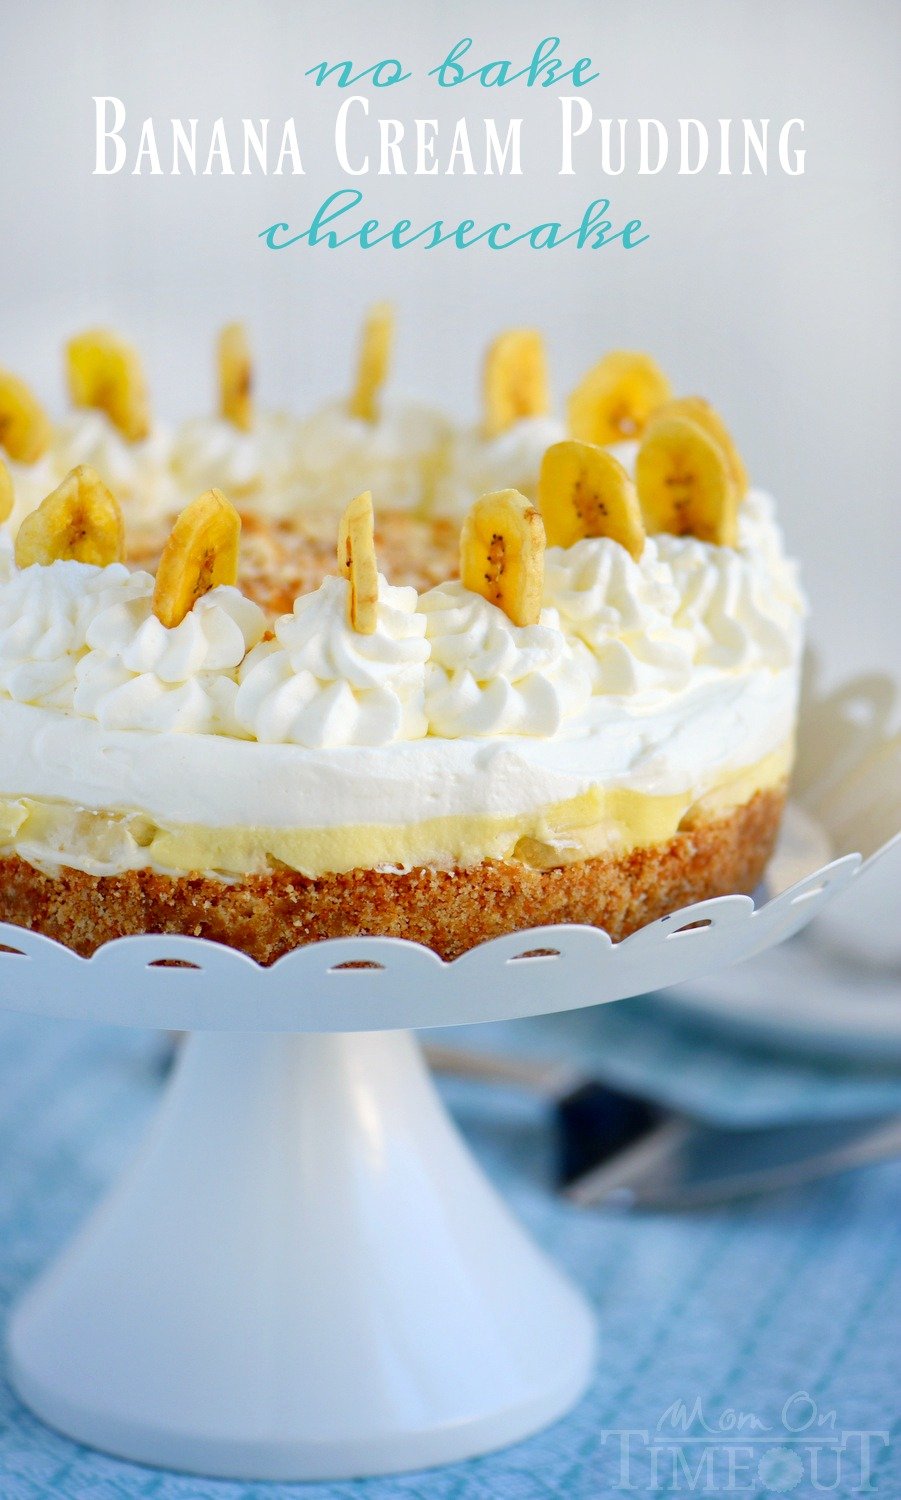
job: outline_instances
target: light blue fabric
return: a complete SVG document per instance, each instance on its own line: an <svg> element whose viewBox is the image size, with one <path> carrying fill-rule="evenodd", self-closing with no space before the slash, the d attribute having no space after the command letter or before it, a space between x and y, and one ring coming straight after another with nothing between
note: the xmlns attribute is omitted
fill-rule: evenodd
<svg viewBox="0 0 901 1500"><path fill-rule="evenodd" d="M742 1045L732 1036L676 1010L650 995L629 1000L522 1022L464 1028L448 1028L434 1034L440 1042L522 1057L556 1058L587 1075L715 1124L744 1127L829 1118L857 1118L901 1110L901 1069L870 1064L787 1056L762 1046Z"/></svg>
<svg viewBox="0 0 901 1500"><path fill-rule="evenodd" d="M649 1448L638 1438L627 1490L617 1490L623 1429L651 1433L673 1402L701 1400L708 1422L734 1407L770 1424L739 1475L745 1486L730 1492L718 1467L693 1493L763 1497L782 1492L807 1500L815 1495L808 1448L779 1434L783 1401L801 1389L813 1394L822 1412L835 1411L836 1430L889 1430L897 1422L901 1384L901 1163L873 1168L796 1193L713 1213L667 1217L586 1214L563 1205L548 1190L550 1139L543 1105L514 1091L454 1082L446 1095L476 1152L528 1227L594 1300L602 1326L602 1353L594 1386L577 1410L550 1430L506 1452L449 1469L386 1480L316 1486L231 1485L152 1472L89 1452L47 1431L18 1405L5 1381L0 1381L0 1498L6 1500L274 1500L304 1496L316 1500L592 1500L628 1492L643 1496L690 1492L683 1470L671 1482L679 1454L694 1467L709 1447L658 1440L657 1476ZM157 1038L0 1015L0 1308L3 1316L25 1285L72 1232L133 1148L160 1091ZM875 1493L892 1500L901 1495L901 1456L873 1438ZM830 1493L849 1496L858 1473L846 1463L844 1480ZM624 1006L594 1015L605 1026ZM713 1456L721 1464L727 1451L720 1443Z"/></svg>

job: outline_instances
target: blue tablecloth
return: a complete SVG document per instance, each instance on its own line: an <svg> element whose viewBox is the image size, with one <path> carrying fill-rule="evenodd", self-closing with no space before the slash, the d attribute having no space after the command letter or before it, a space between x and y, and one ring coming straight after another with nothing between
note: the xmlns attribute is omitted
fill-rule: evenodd
<svg viewBox="0 0 901 1500"><path fill-rule="evenodd" d="M563 1205L549 1191L550 1138L544 1106L516 1091L457 1082L445 1086L446 1097L479 1156L527 1226L592 1297L602 1326L602 1351L594 1388L573 1413L547 1432L506 1452L449 1469L379 1481L315 1486L234 1485L155 1473L89 1452L49 1432L20 1407L5 1381L0 1384L0 1500L114 1500L245 1500L307 1495L323 1500L385 1500L403 1497L479 1500L594 1500L619 1493L769 1496L851 1495L861 1488L861 1447L869 1447L874 1492L894 1500L901 1496L901 1455L883 1440L901 1428L901 1163L874 1167L796 1193L702 1214L666 1217L584 1214ZM4 1315L25 1284L69 1236L132 1150L159 1092L158 1038L0 1016L0 1307ZM695 1416L687 1434L680 1428L679 1401Z"/></svg>

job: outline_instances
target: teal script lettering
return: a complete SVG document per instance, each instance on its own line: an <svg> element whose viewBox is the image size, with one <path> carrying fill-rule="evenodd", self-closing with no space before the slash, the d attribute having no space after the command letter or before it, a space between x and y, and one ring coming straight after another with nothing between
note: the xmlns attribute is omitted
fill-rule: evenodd
<svg viewBox="0 0 901 1500"><path fill-rule="evenodd" d="M409 217L387 225L374 218L365 218L354 228L348 217L364 203L362 191L348 188L331 193L317 209L308 226L293 234L289 222L277 221L258 233L268 249L280 251L298 245L315 246L321 244L332 250L353 244L366 251L384 244L399 250L418 244L429 250L448 243L463 251L484 242L490 250L507 250L519 245L536 250L553 250L569 243L577 249L596 250L616 243L630 251L651 238L640 219L631 219L618 229L609 216L610 200L597 199L588 204L578 224L568 226L552 219L518 231L507 221L498 221L481 229L470 217L449 225L442 219L434 219L419 229Z"/></svg>
<svg viewBox="0 0 901 1500"><path fill-rule="evenodd" d="M412 73L404 71L401 62L394 58L380 60L367 68L354 73L354 64L347 60L333 64L324 61L305 71L304 77L315 77L316 87L321 87L332 75L337 74L337 86L342 89L355 85L369 77L375 88L386 88L409 79Z"/></svg>
<svg viewBox="0 0 901 1500"><path fill-rule="evenodd" d="M575 87L582 87L600 77L599 72L590 72L592 65L591 58L583 57L567 68L558 53L561 37L550 35L538 43L529 62L517 70L511 60L494 60L466 70L461 62L473 45L472 37L464 37L453 46L443 61L429 72L428 76L436 78L440 87L448 88L475 81L484 87L505 87L517 81L525 81L526 86L548 88L571 78Z"/></svg>

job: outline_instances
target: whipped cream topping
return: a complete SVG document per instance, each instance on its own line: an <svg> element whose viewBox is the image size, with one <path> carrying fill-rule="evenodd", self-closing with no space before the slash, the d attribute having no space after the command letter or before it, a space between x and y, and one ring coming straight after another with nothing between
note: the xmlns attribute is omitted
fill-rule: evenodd
<svg viewBox="0 0 901 1500"><path fill-rule="evenodd" d="M559 803L599 787L662 796L686 792L698 798L733 774L791 741L797 704L798 673L793 669L775 674L759 671L693 686L647 710L610 697L593 697L583 715L554 737L440 739L432 736L380 745L321 749L200 734L165 735L119 730L29 704L6 702L0 715L0 796L60 799L85 807L144 811L159 822L216 828L288 828L327 829L370 824L403 826L440 817L513 816Z"/></svg>
<svg viewBox="0 0 901 1500"><path fill-rule="evenodd" d="M228 732L233 726L232 707L237 690L235 670L263 635L265 620L262 610L233 587L220 586L203 595L178 625L167 629L152 612L153 579L139 574L147 583L136 597L117 600L93 615L84 638L89 651L78 661L73 705L77 713L90 717L109 728L205 733Z"/></svg>
<svg viewBox="0 0 901 1500"><path fill-rule="evenodd" d="M459 432L448 447L436 489L437 508L459 513L466 510L479 495L496 490L513 487L534 500L542 457L547 448L567 436L565 424L551 415L521 419L496 437L486 438L477 428Z"/></svg>
<svg viewBox="0 0 901 1500"><path fill-rule="evenodd" d="M263 743L289 743L313 748L378 745L425 735L427 725L424 712L425 665L429 652L425 618L417 609L416 589L391 587L380 575L376 631L366 636L355 631L347 620L349 584L343 578L327 577L317 591L296 600L293 613L282 617L275 623L273 640L262 643L246 658L234 707L235 721L244 731Z"/></svg>
<svg viewBox="0 0 901 1500"><path fill-rule="evenodd" d="M58 561L47 567L34 565L19 572L9 558L5 559L6 574L0 586L0 689L15 700L67 709L72 706L78 660L86 651L87 635L93 619L113 602L130 597L153 581L145 574L132 574L120 563L101 568L73 561Z"/></svg>
<svg viewBox="0 0 901 1500"><path fill-rule="evenodd" d="M631 694L654 690L677 691L687 684L694 664L691 637L673 623L679 600L677 589L668 569L658 561L653 545L647 544L638 564L620 544L606 537L581 540L568 549L550 548L546 551L544 600L559 613L563 630L573 639L577 656L588 671L594 693Z"/></svg>
<svg viewBox="0 0 901 1500"><path fill-rule="evenodd" d="M319 409L299 425L293 457L292 488L295 496L310 504L345 502L361 490L371 489L375 503L413 510L429 498L438 457L448 439L449 426L445 418L431 408L412 402L387 403L377 421L370 423L351 416L344 402L332 402Z"/></svg>
<svg viewBox="0 0 901 1500"><path fill-rule="evenodd" d="M0 545L0 691L7 695L0 718L0 796L155 818L161 828L324 830L425 825L435 829L434 862L455 860L442 819L519 818L584 796L601 809L615 793L701 799L775 754L780 777L788 760L797 710L804 607L792 564L785 558L770 499L755 490L743 502L737 549L719 549L686 537L652 536L638 564L608 538L546 553L546 606L536 626L516 628L501 611L452 582L422 595L380 581L377 631L362 637L347 624L347 584L331 577L263 635L263 616L235 590L213 590L172 633L151 617L149 576L67 562L20 572ZM74 842L42 846L34 858L78 863L83 817ZM138 867L153 861L139 840L103 857ZM327 868L331 844L317 844Z"/></svg>
<svg viewBox="0 0 901 1500"><path fill-rule="evenodd" d="M77 465L88 465L94 469L119 499L140 498L152 511L164 511L177 505L177 490L170 472L171 438L163 429L157 429L141 442L129 443L102 411L90 409L76 412L57 429L51 453L57 476L56 483Z"/></svg>
<svg viewBox="0 0 901 1500"><path fill-rule="evenodd" d="M14 538L8 524L0 525L0 585L6 583L13 575L16 570L15 559L15 549Z"/></svg>
<svg viewBox="0 0 901 1500"><path fill-rule="evenodd" d="M583 709L590 695L590 679L584 667L577 662L560 628L556 611L544 610L537 625L516 627L501 609L454 581L437 586L422 596L419 604L426 617L431 656L426 687L426 707L431 733L451 738L508 734L554 735L567 718Z"/></svg>
<svg viewBox="0 0 901 1500"><path fill-rule="evenodd" d="M648 538L637 564L619 544L606 537L583 540L568 549L550 548L546 554L545 601L559 611L564 630L585 647L595 693L625 694L679 691L702 669L734 673L759 666L775 672L789 666L797 654L805 607L792 562L785 558L770 496L751 490L740 511L739 546L735 550L662 533Z"/></svg>
<svg viewBox="0 0 901 1500"><path fill-rule="evenodd" d="M58 486L61 476L49 452L31 466L16 462L3 455L13 486L14 503L12 512L6 523L12 535L16 532L21 521L36 508Z"/></svg>
<svg viewBox="0 0 901 1500"><path fill-rule="evenodd" d="M250 431L245 432L221 417L205 417L188 421L178 430L172 449L172 467L186 494L192 497L209 487L218 487L237 498L263 488L272 496L281 492L291 473L297 425L288 417L276 414L262 414Z"/></svg>

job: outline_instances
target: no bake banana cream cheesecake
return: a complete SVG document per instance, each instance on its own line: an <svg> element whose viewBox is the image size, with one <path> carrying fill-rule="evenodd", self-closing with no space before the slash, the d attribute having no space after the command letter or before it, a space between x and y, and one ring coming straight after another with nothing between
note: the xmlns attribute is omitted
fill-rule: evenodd
<svg viewBox="0 0 901 1500"><path fill-rule="evenodd" d="M706 401L677 398L647 356L615 354L593 370L571 400L566 424L543 449L528 495L503 482L471 502L462 520L378 508L363 488L339 517L267 517L213 485L182 509L159 546L127 547L132 513L91 465L78 465L16 526L15 478L0 472L0 512L13 515L0 556L0 918L46 933L84 953L125 933L178 932L219 939L267 963L300 944L354 932L410 937L449 958L497 934L555 921L594 923L618 938L693 899L754 888L772 849L785 797L796 715L804 604L767 495L751 487L728 430ZM486 367L484 442L547 416L541 341L525 332L496 344ZM380 313L365 333L354 395L357 421L376 420L386 365L386 323ZM249 394L249 360L239 330L222 338L222 420L239 427Z"/></svg>

